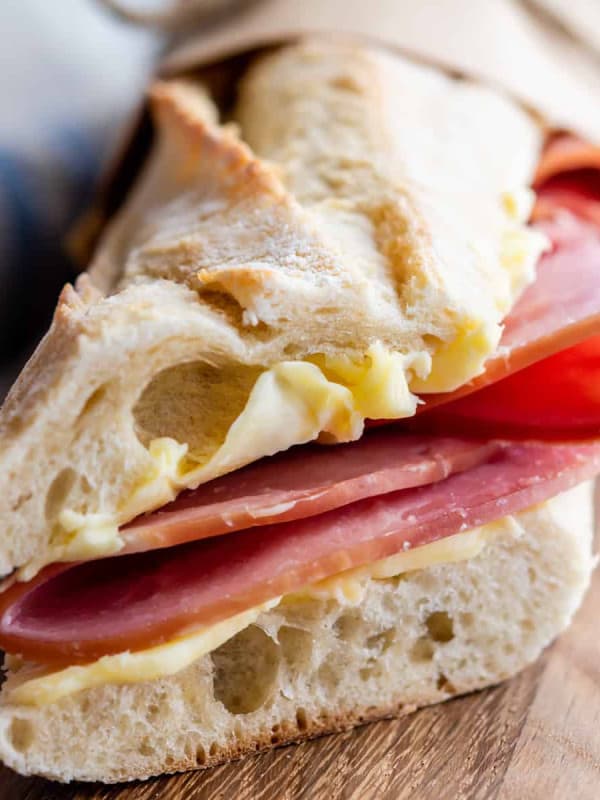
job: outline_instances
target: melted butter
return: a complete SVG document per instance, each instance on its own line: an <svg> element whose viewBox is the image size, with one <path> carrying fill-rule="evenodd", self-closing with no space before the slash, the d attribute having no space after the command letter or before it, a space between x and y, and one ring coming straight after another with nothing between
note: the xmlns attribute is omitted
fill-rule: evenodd
<svg viewBox="0 0 600 800"><path fill-rule="evenodd" d="M169 437L161 437L151 441L148 448L149 455L152 460L152 465L147 477L133 494L119 516L126 519L130 519L150 509L156 508L166 504L174 499L179 488L185 487L186 457L188 449L187 444L182 444Z"/></svg>
<svg viewBox="0 0 600 800"><path fill-rule="evenodd" d="M494 293L496 309L504 315L508 313L525 287L535 280L536 266L542 253L549 248L549 240L540 232L524 224L530 216L535 200L535 194L531 189L521 188L517 190L504 192L499 200L505 213L502 228L499 233L501 270ZM494 319L465 318L458 327L456 336L450 342L443 342L435 348L429 373L424 376L416 375L410 383L411 391L419 393L435 393L452 391L484 372L486 360L495 353L498 347L503 327L498 322Z"/></svg>
<svg viewBox="0 0 600 800"><path fill-rule="evenodd" d="M523 188L512 192L505 192L502 196L503 207L509 219L509 223L504 231L501 241L500 261L503 268L508 274L510 285L510 297L503 303L499 303L499 309L506 314L524 288L535 280L536 266L540 257L550 246L550 241L544 234L530 227L523 226L523 222L530 217L536 198L534 191L528 188Z"/></svg>
<svg viewBox="0 0 600 800"><path fill-rule="evenodd" d="M356 408L363 418L380 419L397 419L414 415L419 400L411 390L413 378L425 379L431 370L431 355L424 351L407 355L389 350L380 343L374 343L361 361L342 356L335 357L321 356L316 359L323 371L331 380L335 380L349 387Z"/></svg>
<svg viewBox="0 0 600 800"><path fill-rule="evenodd" d="M16 571L16 580L24 582L30 580L45 566L50 563L86 560L114 554L122 548L123 544L115 518L107 514L81 514L65 508L59 515L58 524L53 534L51 543L43 559L33 559Z"/></svg>
<svg viewBox="0 0 600 800"><path fill-rule="evenodd" d="M411 390L421 393L432 393L452 391L483 371L486 360L497 348L503 328L494 322L484 323L474 320L466 320L453 340L441 344L436 350L432 358L431 372L425 378L415 377L411 383Z"/></svg>
<svg viewBox="0 0 600 800"><path fill-rule="evenodd" d="M522 535L522 526L510 515L495 522L450 536L416 548L411 549L408 542L401 552L368 565L348 570L306 587L302 591L285 597L283 601L288 602L304 597L310 597L320 599L334 598L342 605L358 605L364 598L368 580L385 580L413 571L428 568L437 564L450 563L471 559L480 554L490 539L502 534Z"/></svg>

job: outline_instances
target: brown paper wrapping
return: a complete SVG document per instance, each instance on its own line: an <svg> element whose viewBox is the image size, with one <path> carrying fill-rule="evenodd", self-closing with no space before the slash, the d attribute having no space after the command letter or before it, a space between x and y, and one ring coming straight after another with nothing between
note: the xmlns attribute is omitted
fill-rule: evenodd
<svg viewBox="0 0 600 800"><path fill-rule="evenodd" d="M210 27L187 36L167 54L159 68L159 75L168 76L201 71L219 95L235 73L236 56L310 35L357 37L378 43L459 74L484 81L505 91L537 113L551 127L570 129L593 141L600 141L600 58L546 16L515 0L246 0L237 4L233 13L217 18ZM111 168L93 210L77 228L71 242L77 261L86 263L104 223L119 206L127 192L143 159L149 142L149 123L145 116Z"/></svg>
<svg viewBox="0 0 600 800"><path fill-rule="evenodd" d="M546 17L516 0L264 0L260 2L249 0L233 16L182 43L167 56L161 68L162 73L173 74L217 62L238 53L312 34L355 36L371 39L451 70L498 86L543 115L551 125L570 129L600 142L600 58Z"/></svg>

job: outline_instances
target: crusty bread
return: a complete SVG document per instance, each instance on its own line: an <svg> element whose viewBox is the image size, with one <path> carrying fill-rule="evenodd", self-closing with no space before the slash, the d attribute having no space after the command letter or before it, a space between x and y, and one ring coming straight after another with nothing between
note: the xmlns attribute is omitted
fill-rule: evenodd
<svg viewBox="0 0 600 800"><path fill-rule="evenodd" d="M40 708L9 705L6 697L19 675L10 676L0 699L0 758L20 772L38 774L63 781L75 779L111 782L212 765L252 751L353 726L376 718L407 713L416 708L501 681L526 666L568 624L588 584L593 564L591 553L592 515L591 493L589 484L581 485L537 507L505 519L479 555L465 561L434 566L387 580L369 580L363 600L357 606L330 598L297 597L283 602L215 651L170 678L126 686L106 686L88 690Z"/></svg>
<svg viewBox="0 0 600 800"><path fill-rule="evenodd" d="M403 414L415 409L411 391L449 389L477 373L499 338L499 323L529 278L542 244L524 225L527 213L517 193L532 177L542 137L535 121L499 94L372 48L310 41L259 61L242 84L237 114L246 137L269 162L252 153L231 126L218 126L216 109L200 87L178 82L158 84L151 93L159 133L154 150L128 203L107 231L89 273L62 293L51 329L11 391L0 414L0 576L25 564L28 576L50 559L88 557L92 553L74 547L83 529L71 513L91 515L96 556L117 547L105 530L169 500L177 492L297 440L274 444L214 465L212 460L263 370L283 361L338 356L368 363L369 348L378 342L406 360L405 374L395 374L393 392L411 398ZM186 461L180 464L176 486L165 479L159 492L140 494L157 469L148 445L154 438L169 437L189 446ZM361 424L353 424L340 438L358 436ZM296 437L299 442L318 435L316 428Z"/></svg>

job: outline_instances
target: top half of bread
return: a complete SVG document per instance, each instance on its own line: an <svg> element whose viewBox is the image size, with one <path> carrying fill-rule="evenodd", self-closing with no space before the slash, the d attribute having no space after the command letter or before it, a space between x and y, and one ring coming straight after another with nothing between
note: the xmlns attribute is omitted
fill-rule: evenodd
<svg viewBox="0 0 600 800"><path fill-rule="evenodd" d="M544 240L525 226L531 198L527 190L543 143L540 127L526 112L495 91L366 46L313 40L275 51L257 60L242 79L233 123L219 125L217 109L200 86L187 82L158 83L150 93L157 129L155 146L128 202L105 233L89 272L62 293L53 324L6 400L0 419L0 572L61 557L82 557L89 552L68 548L85 527L86 547L106 552L106 530L144 510L163 504L179 490L325 431L338 440L360 436L364 416L405 416L415 412L415 392L448 391L477 374L498 343L502 320L532 276ZM222 452L233 423L250 404L258 412L241 431L237 449ZM286 393L289 422L276 398ZM364 382L362 398L355 389L357 370ZM259 429L257 443L248 446L248 431ZM303 372L285 371L290 362L303 364ZM305 397L307 384L316 387L312 399Z"/></svg>

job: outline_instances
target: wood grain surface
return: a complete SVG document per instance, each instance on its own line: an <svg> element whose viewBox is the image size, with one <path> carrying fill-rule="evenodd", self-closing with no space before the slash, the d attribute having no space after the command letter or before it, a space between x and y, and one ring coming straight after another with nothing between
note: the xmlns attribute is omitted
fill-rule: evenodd
<svg viewBox="0 0 600 800"><path fill-rule="evenodd" d="M368 725L350 732L276 750L211 770L120 786L80 785L63 786L38 779L24 779L5 769L0 772L0 800L248 800L433 800L598 800L600 796L600 652L597 621L600 611L600 574L596 573L591 589L571 628L529 670L498 687L420 711L410 717Z"/></svg>

